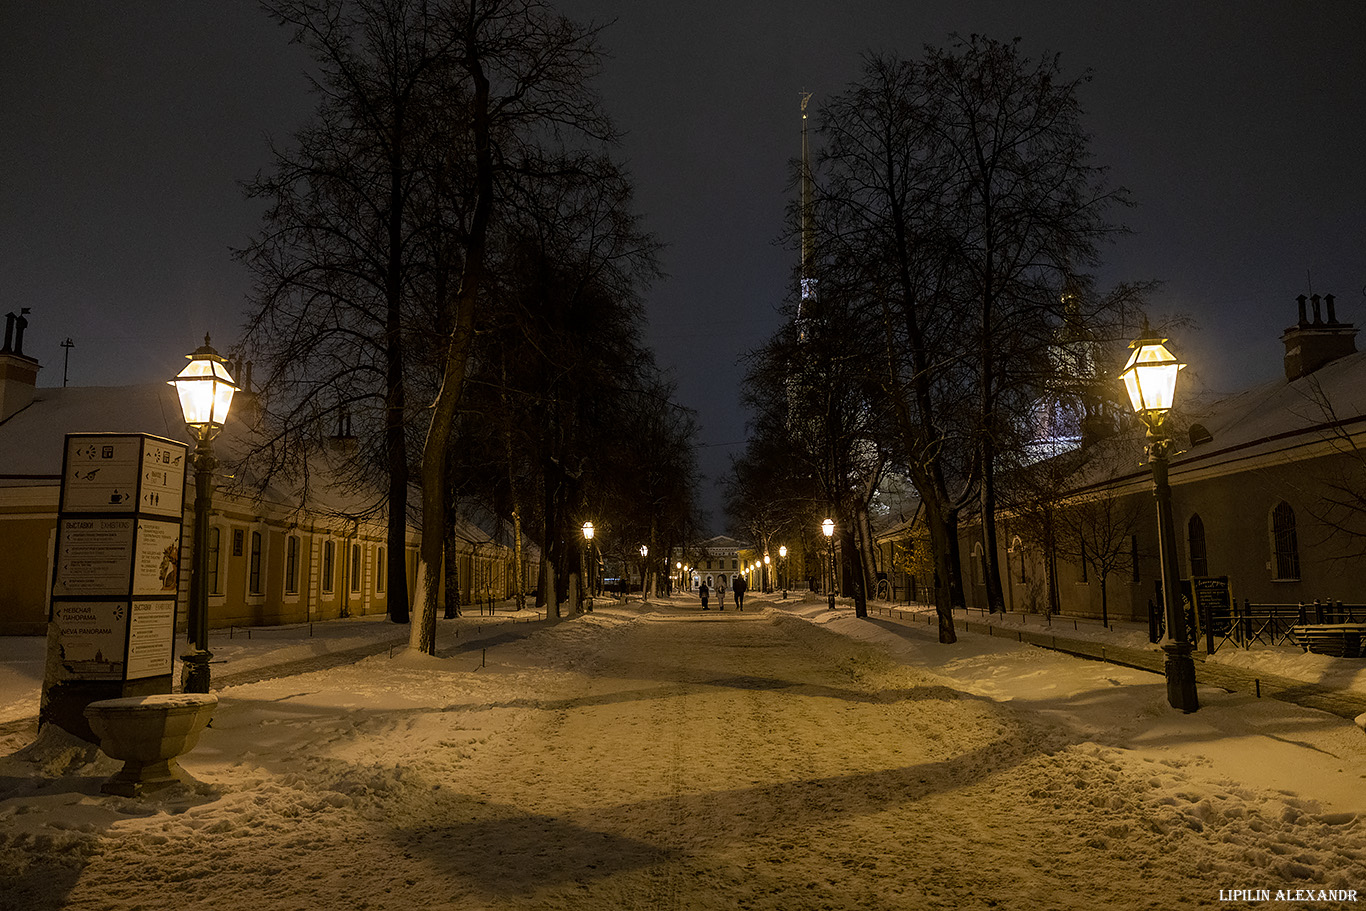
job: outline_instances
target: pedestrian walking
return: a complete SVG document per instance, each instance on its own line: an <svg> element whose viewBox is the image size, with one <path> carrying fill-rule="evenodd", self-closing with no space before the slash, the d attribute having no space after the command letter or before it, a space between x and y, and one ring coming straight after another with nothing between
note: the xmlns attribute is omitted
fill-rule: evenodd
<svg viewBox="0 0 1366 911"><path fill-rule="evenodd" d="M744 596L747 590L747 583L743 576L738 576L734 579L733 586L733 594L736 606L738 610L743 611Z"/></svg>
<svg viewBox="0 0 1366 911"><path fill-rule="evenodd" d="M709 594L709 590L707 585L705 582L701 582L699 586L699 593L703 611L704 610L709 610L708 602Z"/></svg>
<svg viewBox="0 0 1366 911"><path fill-rule="evenodd" d="M718 583L717 587L718 597L718 606L721 611L724 611L724 606L726 598L726 583L723 576Z"/></svg>

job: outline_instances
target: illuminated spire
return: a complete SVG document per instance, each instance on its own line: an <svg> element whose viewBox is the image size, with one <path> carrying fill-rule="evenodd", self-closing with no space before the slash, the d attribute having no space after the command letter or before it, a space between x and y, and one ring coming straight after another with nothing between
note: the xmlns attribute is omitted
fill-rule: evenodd
<svg viewBox="0 0 1366 911"><path fill-rule="evenodd" d="M801 290L797 316L799 338L804 338L803 313L808 301L813 301L816 296L816 280L814 276L814 235L813 182L810 164L807 123L807 109L812 93L803 92L801 96L801 148L802 152L800 181L801 201Z"/></svg>

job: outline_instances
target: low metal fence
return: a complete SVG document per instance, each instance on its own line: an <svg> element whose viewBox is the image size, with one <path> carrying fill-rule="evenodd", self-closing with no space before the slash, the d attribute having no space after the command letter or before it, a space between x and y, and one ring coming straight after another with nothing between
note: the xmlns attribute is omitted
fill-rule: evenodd
<svg viewBox="0 0 1366 911"><path fill-rule="evenodd" d="M1348 605L1341 601L1321 600L1291 604L1253 604L1246 598L1240 605L1235 599L1229 612L1219 611L1208 619L1214 651L1226 644L1246 649L1256 644L1272 645L1298 644L1292 632L1296 625L1366 622L1366 605Z"/></svg>

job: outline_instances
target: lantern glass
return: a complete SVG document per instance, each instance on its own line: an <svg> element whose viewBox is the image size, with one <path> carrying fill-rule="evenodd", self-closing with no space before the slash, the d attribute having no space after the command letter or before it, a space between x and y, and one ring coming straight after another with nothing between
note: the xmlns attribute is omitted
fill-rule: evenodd
<svg viewBox="0 0 1366 911"><path fill-rule="evenodd" d="M583 523L582 532L585 539L590 541L594 538L595 531L594 524L590 521Z"/></svg>
<svg viewBox="0 0 1366 911"><path fill-rule="evenodd" d="M176 386L185 423L196 430L221 428L226 421L233 397L237 388L230 375L216 354L204 354L201 349L191 356L190 361L170 384Z"/></svg>
<svg viewBox="0 0 1366 911"><path fill-rule="evenodd" d="M829 538L833 536L834 530L834 521L828 518L822 521L822 530L824 535Z"/></svg>
<svg viewBox="0 0 1366 911"><path fill-rule="evenodd" d="M1137 340L1131 346L1134 350L1121 374L1133 408L1138 413L1165 412L1173 408L1175 388L1179 371L1185 367L1165 346L1165 339L1150 338Z"/></svg>
<svg viewBox="0 0 1366 911"><path fill-rule="evenodd" d="M780 546L779 551L780 558L785 558L787 554L787 549L785 545L784 546Z"/></svg>

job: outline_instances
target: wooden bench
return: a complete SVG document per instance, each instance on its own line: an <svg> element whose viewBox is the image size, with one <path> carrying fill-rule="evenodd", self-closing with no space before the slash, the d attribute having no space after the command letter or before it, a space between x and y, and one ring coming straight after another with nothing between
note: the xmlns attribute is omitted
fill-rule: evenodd
<svg viewBox="0 0 1366 911"><path fill-rule="evenodd" d="M1349 658L1362 658L1361 642L1366 635L1366 623L1338 623L1336 624L1303 624L1294 626L1291 631L1295 641L1308 651L1318 654Z"/></svg>

